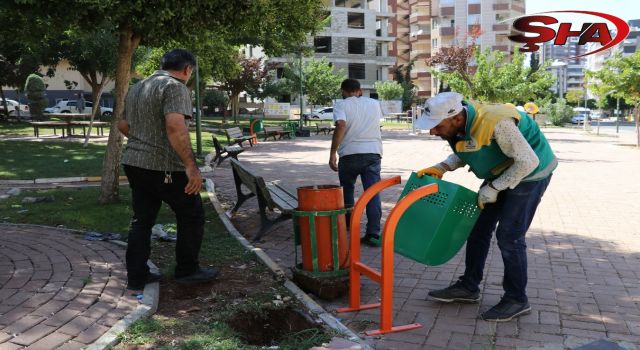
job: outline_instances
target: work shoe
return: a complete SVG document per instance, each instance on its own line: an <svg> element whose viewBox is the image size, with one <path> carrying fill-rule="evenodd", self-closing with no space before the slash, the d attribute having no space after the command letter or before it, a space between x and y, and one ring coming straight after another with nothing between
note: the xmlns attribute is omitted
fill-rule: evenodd
<svg viewBox="0 0 640 350"><path fill-rule="evenodd" d="M366 234L365 236L360 239L360 243L363 244L373 247L380 247L381 243L380 238L379 236L375 235Z"/></svg>
<svg viewBox="0 0 640 350"><path fill-rule="evenodd" d="M526 302L522 303L507 299L503 298L500 302L491 308L480 315L480 318L487 321L504 322L512 320L512 319L521 315L530 313L531 309L530 305Z"/></svg>
<svg viewBox="0 0 640 350"><path fill-rule="evenodd" d="M143 284L133 284L129 283L128 282L127 289L132 290L143 290L145 285L149 283L152 283L160 281L162 279L162 275L158 273L149 272L145 281Z"/></svg>
<svg viewBox="0 0 640 350"><path fill-rule="evenodd" d="M214 268L198 268L196 271L188 275L178 277L177 275L175 278L176 283L181 284L192 284L205 283L210 282L215 280L219 274L219 270Z"/></svg>
<svg viewBox="0 0 640 350"><path fill-rule="evenodd" d="M449 303L454 302L471 303L475 303L479 301L479 290L473 292L468 289L464 287L461 281L456 282L448 287L442 289L431 291L427 294L432 298L439 301Z"/></svg>

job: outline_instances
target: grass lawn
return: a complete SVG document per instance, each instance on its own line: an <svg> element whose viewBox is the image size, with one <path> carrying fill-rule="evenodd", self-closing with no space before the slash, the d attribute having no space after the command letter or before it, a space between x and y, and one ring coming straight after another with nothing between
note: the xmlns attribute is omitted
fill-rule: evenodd
<svg viewBox="0 0 640 350"><path fill-rule="evenodd" d="M0 136L33 136L33 129L29 123L23 122L2 122L0 125Z"/></svg>
<svg viewBox="0 0 640 350"><path fill-rule="evenodd" d="M101 174L102 163L106 147L102 144L90 144L84 148L81 143L61 142L4 141L0 141L0 147L3 155L0 159L0 179L29 179L49 177L96 176Z"/></svg>
<svg viewBox="0 0 640 350"><path fill-rule="evenodd" d="M330 340L334 333L318 327L292 331L284 318L273 319L267 316L302 307L255 257L252 252L247 252L225 229L205 195L203 199L206 216L205 233L201 249L200 260L201 266L214 266L222 271L220 281L208 285L184 287L174 283L172 277L175 260L175 243L152 241L152 261L159 267L166 278L160 283L160 299L158 311L152 317L139 320L120 336L120 343L114 349L259 349L263 346L279 345L279 349L306 349ZM131 215L130 206L130 189L124 186L120 190L120 202L101 206L97 201L99 187L24 191L20 195L0 202L0 222L39 224L108 233L121 233L125 241ZM163 204L157 222L165 225L166 231L173 231L175 219L173 214L167 206ZM24 196L54 196L54 202L22 204ZM280 326L277 338L264 328L269 323ZM254 321L253 331L242 331L242 326ZM273 301L281 298L287 301L284 306L275 305ZM251 336L264 337L257 342Z"/></svg>

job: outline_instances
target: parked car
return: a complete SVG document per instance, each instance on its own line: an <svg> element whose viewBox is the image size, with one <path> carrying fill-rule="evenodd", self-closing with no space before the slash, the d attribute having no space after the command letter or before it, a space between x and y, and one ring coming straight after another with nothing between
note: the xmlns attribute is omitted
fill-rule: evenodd
<svg viewBox="0 0 640 350"><path fill-rule="evenodd" d="M23 111L27 115L28 115L29 109L28 105L19 103L20 102L10 99L6 99L6 101L10 116L16 116L18 112L17 110L19 107L21 114ZM0 97L0 112L4 113L4 102Z"/></svg>
<svg viewBox="0 0 640 350"><path fill-rule="evenodd" d="M326 107L315 110L311 113L310 118L310 119L329 120L333 120L333 108L331 107Z"/></svg>
<svg viewBox="0 0 640 350"><path fill-rule="evenodd" d="M76 108L77 104L77 100L64 100L58 102L55 106L51 107L45 108L44 112L49 113L78 113ZM111 117L113 113L113 108L100 106L100 115L103 117ZM91 101L85 101L85 107L83 113L91 113L93 106Z"/></svg>
<svg viewBox="0 0 640 350"><path fill-rule="evenodd" d="M591 117L589 117L583 114L578 114L580 115L576 115L571 118L571 123L574 124L580 124L584 123L585 118L589 121L591 121Z"/></svg>

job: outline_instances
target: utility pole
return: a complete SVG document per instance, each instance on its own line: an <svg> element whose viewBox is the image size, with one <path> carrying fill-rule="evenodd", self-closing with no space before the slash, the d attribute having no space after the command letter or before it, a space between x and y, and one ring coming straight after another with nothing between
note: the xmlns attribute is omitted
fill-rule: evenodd
<svg viewBox="0 0 640 350"><path fill-rule="evenodd" d="M299 128L302 129L303 125L303 113L304 107L303 96L303 84L304 80L303 77L302 56L302 49L301 47L299 54L299 66L300 88L299 96L300 102L300 113L299 124Z"/></svg>
<svg viewBox="0 0 640 350"><path fill-rule="evenodd" d="M619 122L620 114L619 97L617 97L616 110L616 134L620 133L619 132Z"/></svg>

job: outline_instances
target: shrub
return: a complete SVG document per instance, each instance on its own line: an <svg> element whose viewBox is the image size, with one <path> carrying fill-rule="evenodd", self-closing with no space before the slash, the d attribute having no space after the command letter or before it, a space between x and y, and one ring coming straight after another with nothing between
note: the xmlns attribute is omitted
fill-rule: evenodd
<svg viewBox="0 0 640 350"><path fill-rule="evenodd" d="M46 87L42 78L38 75L34 73L34 74L29 75L26 81L25 88L29 102L29 107L31 115L33 119L43 119L43 111L46 107L48 103L45 92Z"/></svg>
<svg viewBox="0 0 640 350"><path fill-rule="evenodd" d="M401 98L403 96L404 92L402 85L395 81L387 81L381 82L379 81L374 83L374 87L379 96L381 100L393 100Z"/></svg>
<svg viewBox="0 0 640 350"><path fill-rule="evenodd" d="M548 118L551 123L556 126L561 126L565 123L570 122L572 117L573 111L572 107L566 104L566 99L560 98L554 103L549 102L548 104L544 105L541 110Z"/></svg>

